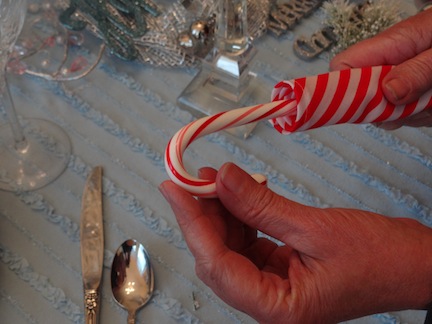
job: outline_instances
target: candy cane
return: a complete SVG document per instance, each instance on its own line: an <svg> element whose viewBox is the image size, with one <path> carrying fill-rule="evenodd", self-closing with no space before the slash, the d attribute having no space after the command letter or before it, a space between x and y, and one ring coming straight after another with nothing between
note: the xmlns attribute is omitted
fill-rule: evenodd
<svg viewBox="0 0 432 324"><path fill-rule="evenodd" d="M189 174L184 167L182 157L185 150L194 140L214 132L255 122L266 119L270 120L276 130L283 134L289 134L293 132L342 123L364 123L390 121L408 117L432 106L432 89L415 102L405 105L395 106L386 100L381 89L381 82L385 75L391 70L392 66L378 66L332 72L315 76L300 78L289 81L283 81L277 84L272 93L272 102L224 112L211 116L202 118L188 124L178 131L168 143L165 153L165 166L170 179L197 197L217 197L215 182L198 178ZM259 183L266 183L266 178L262 175L253 173L252 177Z"/></svg>
<svg viewBox="0 0 432 324"><path fill-rule="evenodd" d="M202 118L190 123L179 130L172 138L169 142L165 154L165 164L166 170L170 178L176 183L194 195L202 197L216 197L216 190L215 183L211 181L200 179L189 174L184 167L182 156L186 148L196 139L214 132L229 128L243 125L265 119L274 118L288 113L295 113L296 103L292 98L264 104L227 111L211 116ZM266 179L263 175L255 174L252 176L260 183L265 183Z"/></svg>

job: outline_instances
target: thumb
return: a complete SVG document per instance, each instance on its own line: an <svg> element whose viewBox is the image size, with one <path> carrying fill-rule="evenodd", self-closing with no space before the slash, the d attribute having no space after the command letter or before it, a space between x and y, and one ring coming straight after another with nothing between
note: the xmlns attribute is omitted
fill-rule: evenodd
<svg viewBox="0 0 432 324"><path fill-rule="evenodd" d="M313 216L316 215L316 208L305 206L282 197L273 192L265 186L256 182L251 176L237 166L231 163L226 163L219 170L216 180L216 186L218 197L226 208L237 218L246 224L263 232L287 244L297 250L309 254L305 249L305 239L311 235L306 235L306 232L315 231L314 226L315 221L310 221ZM303 246L299 246L299 242L302 242Z"/></svg>
<svg viewBox="0 0 432 324"><path fill-rule="evenodd" d="M406 104L415 101L422 95L432 88L432 49L430 49L417 55L417 56L398 65L389 72L385 77L382 83L384 94L388 100L395 104Z"/></svg>

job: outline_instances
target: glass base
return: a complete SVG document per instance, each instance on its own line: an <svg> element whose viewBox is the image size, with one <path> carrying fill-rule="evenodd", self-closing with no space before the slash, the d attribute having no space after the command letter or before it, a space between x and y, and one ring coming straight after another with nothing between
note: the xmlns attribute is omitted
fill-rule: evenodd
<svg viewBox="0 0 432 324"><path fill-rule="evenodd" d="M232 67L235 65L235 57L229 56L224 58L219 55L212 54L212 58L203 63L201 70L192 81L184 90L177 99L177 103L181 108L190 112L197 118L212 115L234 109L258 104L268 102L270 96L271 90L266 88L258 76L250 71L250 63L255 53L252 48L250 51L244 55L239 56L238 66L241 67L236 71L241 71L241 75L234 75ZM230 129L226 129L226 131L238 137L246 139L251 133L255 127L256 123L249 124ZM230 64L220 64L220 62L227 62ZM225 68L229 65L229 71Z"/></svg>
<svg viewBox="0 0 432 324"><path fill-rule="evenodd" d="M6 124L0 126L0 190L13 191L26 191L38 189L48 184L57 178L64 171L68 164L71 152L71 144L68 136L60 127L53 123L42 119L22 119L21 123L26 140L25 142L15 145L10 125Z"/></svg>

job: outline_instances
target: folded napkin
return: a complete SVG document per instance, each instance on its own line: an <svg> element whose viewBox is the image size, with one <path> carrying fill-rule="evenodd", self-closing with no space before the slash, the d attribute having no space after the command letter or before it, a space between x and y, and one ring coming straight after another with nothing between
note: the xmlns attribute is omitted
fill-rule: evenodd
<svg viewBox="0 0 432 324"><path fill-rule="evenodd" d="M296 101L295 109L291 109L286 113L270 120L275 129L284 134L289 134L295 131L301 131L326 126L345 123L369 123L390 121L405 118L432 107L432 88L418 100L406 105L394 105L385 98L381 87L382 79L394 66L375 66L373 67L357 68L331 72L314 76L300 78L288 81L281 81L273 88L271 101L290 100Z"/></svg>

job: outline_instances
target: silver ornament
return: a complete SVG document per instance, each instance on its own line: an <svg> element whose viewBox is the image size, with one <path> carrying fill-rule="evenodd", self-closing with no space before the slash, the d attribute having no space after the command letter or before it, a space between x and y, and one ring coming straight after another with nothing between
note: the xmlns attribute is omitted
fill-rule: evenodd
<svg viewBox="0 0 432 324"><path fill-rule="evenodd" d="M198 40L202 42L206 42L210 36L211 32L210 27L206 21L202 20L198 20L194 22L193 22L190 27L190 32L191 36Z"/></svg>
<svg viewBox="0 0 432 324"><path fill-rule="evenodd" d="M194 52L194 49L195 43L189 32L185 31L179 34L178 39L179 45L185 50L189 52Z"/></svg>

